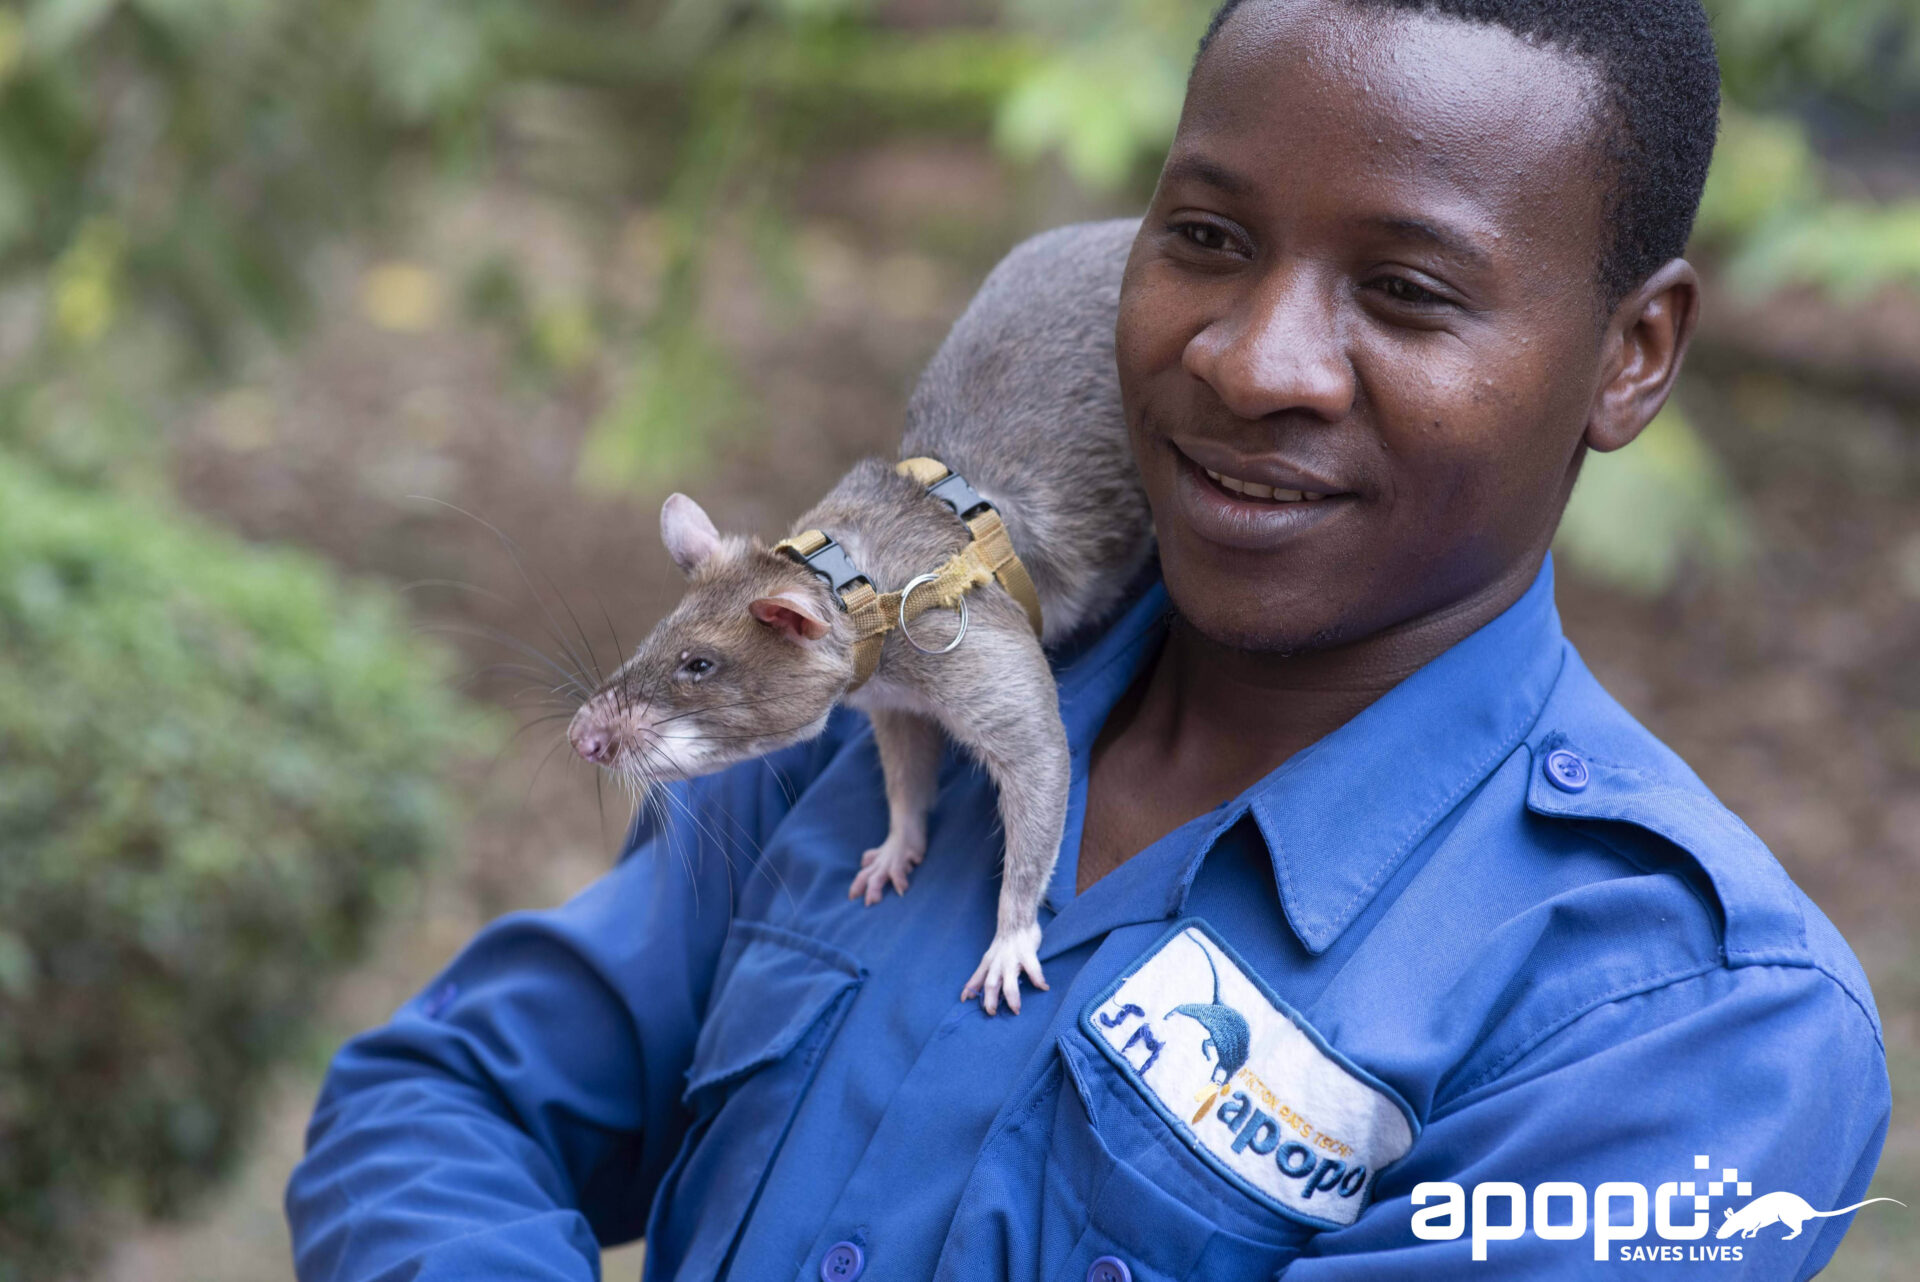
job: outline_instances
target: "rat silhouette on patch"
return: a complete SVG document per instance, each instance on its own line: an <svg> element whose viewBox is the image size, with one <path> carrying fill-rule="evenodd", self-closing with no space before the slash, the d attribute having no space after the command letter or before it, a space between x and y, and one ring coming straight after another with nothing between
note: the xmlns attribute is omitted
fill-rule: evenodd
<svg viewBox="0 0 1920 1282"><path fill-rule="evenodd" d="M1807 1220L1843 1215L1875 1202L1891 1202L1904 1208L1905 1204L1891 1198L1872 1198L1837 1210L1819 1211L1794 1193L1786 1191L1775 1191L1757 1197L1738 1210L1728 1209L1715 1238L1725 1239L1737 1232L1744 1238L1754 1238L1761 1228L1777 1223L1786 1225L1791 1231L1778 1240L1790 1240L1800 1235Z"/></svg>
<svg viewBox="0 0 1920 1282"><path fill-rule="evenodd" d="M1216 1064L1210 1078L1218 1091L1205 1094L1203 1103L1190 1122L1196 1125L1249 1058L1251 1047L1250 1025L1244 1015L1221 1001L1219 974L1210 952L1197 937L1189 933L1187 937L1201 950L1213 980L1213 1000L1209 1003L1186 1003L1169 1010L1164 1018L1182 1015L1201 1025L1208 1035L1201 1048L1203 1054L1211 1052Z"/></svg>

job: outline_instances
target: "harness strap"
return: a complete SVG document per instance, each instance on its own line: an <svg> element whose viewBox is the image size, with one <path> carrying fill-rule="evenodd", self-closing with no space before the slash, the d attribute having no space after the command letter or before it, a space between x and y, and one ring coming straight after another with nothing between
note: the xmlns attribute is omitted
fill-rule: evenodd
<svg viewBox="0 0 1920 1282"><path fill-rule="evenodd" d="M886 634L904 617L909 622L931 609L955 607L966 594L990 581L997 581L1024 609L1037 637L1042 631L1041 607L1032 579L1018 558L1000 514L961 477L935 458L919 457L903 460L895 470L927 487L929 493L947 503L965 523L971 536L968 545L940 566L933 581L920 585L906 601L903 613L901 592L880 592L853 564L843 548L824 532L811 528L775 544L775 549L793 557L825 580L853 625L855 672L849 690L857 689L869 679L877 667Z"/></svg>

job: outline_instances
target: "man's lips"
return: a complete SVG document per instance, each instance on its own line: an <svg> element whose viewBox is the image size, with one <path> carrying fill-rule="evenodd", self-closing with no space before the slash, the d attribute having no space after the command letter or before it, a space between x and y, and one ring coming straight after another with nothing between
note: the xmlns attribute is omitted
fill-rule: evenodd
<svg viewBox="0 0 1920 1282"><path fill-rule="evenodd" d="M1201 438L1187 440L1169 439L1169 446L1179 455L1192 462L1231 492L1248 494L1257 498L1279 497L1281 501L1311 501L1351 493L1350 487L1317 468L1269 455L1244 455L1227 446Z"/></svg>
<svg viewBox="0 0 1920 1282"><path fill-rule="evenodd" d="M1218 449L1181 444L1171 446L1176 466L1173 490L1174 507L1202 540L1251 552L1271 550L1345 513L1357 496L1313 474L1270 460L1235 460Z"/></svg>

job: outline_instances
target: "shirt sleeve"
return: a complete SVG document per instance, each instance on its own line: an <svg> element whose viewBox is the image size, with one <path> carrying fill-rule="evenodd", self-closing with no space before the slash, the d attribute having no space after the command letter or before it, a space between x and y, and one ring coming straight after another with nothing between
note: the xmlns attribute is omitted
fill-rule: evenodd
<svg viewBox="0 0 1920 1282"><path fill-rule="evenodd" d="M1591 1277L1661 1255L1622 1255L1631 1246L1687 1261L1689 1250L1717 1249L1710 1267L1717 1278L1796 1279L1811 1277L1829 1260L1852 1217L1811 1218L1796 1237L1778 1222L1747 1239L1734 1230L1720 1238L1725 1215L1764 1194L1784 1189L1824 1212L1863 1200L1890 1122L1891 1100L1885 1053L1876 1025L1844 986L1817 968L1762 965L1709 971L1605 1004L1572 1020L1489 1083L1468 1083L1434 1112L1410 1156L1382 1175L1377 1200L1350 1228L1321 1234L1283 1274L1285 1282L1338 1282L1387 1276L1431 1279ZM1602 1184L1638 1185L1646 1191L1637 1208L1631 1187L1612 1191L1604 1217L1630 1234L1637 1217L1644 1234L1606 1243L1605 1264L1596 1258ZM1475 1186L1487 1186L1483 1223L1507 1226L1514 1193L1524 1202L1525 1231L1496 1226L1480 1245L1485 1259L1475 1261ZM1555 1182L1584 1188L1583 1234L1570 1188L1547 1200L1551 1237L1538 1233L1539 1186ZM1447 1217L1438 1191L1417 1208L1411 1198L1419 1184L1456 1184L1465 1196L1458 1218ZM1430 1211L1430 1233L1462 1228L1457 1237L1424 1241L1413 1234L1413 1216ZM1701 1234L1689 1241L1662 1236L1657 1217L1664 1208L1669 1223ZM1627 1266L1627 1275L1661 1272L1660 1263ZM1710 1196L1707 1211L1696 1210L1695 1196Z"/></svg>
<svg viewBox="0 0 1920 1282"><path fill-rule="evenodd" d="M483 930L442 973L385 1025L348 1042L331 1065L286 1195L297 1273L304 1282L597 1279L600 1245L639 1237L656 1187L683 1138L682 1087L741 879L823 751L818 743L664 791L635 830L621 864L562 908L507 916Z"/></svg>

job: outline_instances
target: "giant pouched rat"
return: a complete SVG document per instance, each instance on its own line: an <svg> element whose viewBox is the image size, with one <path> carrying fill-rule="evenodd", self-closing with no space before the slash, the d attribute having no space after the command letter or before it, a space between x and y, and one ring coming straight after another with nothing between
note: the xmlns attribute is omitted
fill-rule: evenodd
<svg viewBox="0 0 1920 1282"><path fill-rule="evenodd" d="M923 852L945 732L977 757L997 786L1006 845L996 933L961 998L982 993L990 1014L1002 993L1017 1014L1020 973L1042 988L1037 913L1055 864L1069 798L1069 752L1043 647L1110 611L1151 552L1151 520L1130 452L1115 371L1114 336L1120 279L1138 222L1119 220L1058 228L1020 244L994 269L935 355L909 402L902 456L937 458L995 507L1037 594L1043 632L1002 582L988 577L965 594L966 633L949 653L928 653L895 631L885 633L870 680L856 682L855 625L825 580L777 545L719 533L694 500L673 494L661 509L663 541L690 582L685 598L574 716L568 735L578 752L639 786L696 776L815 736L842 699L870 716L885 780L890 829L882 845L865 853L849 894L874 905L889 883L902 894ZM972 535L953 507L889 462L870 458L856 465L795 527L828 535L875 591L896 591L967 549ZM944 610L912 623L912 640L934 649L955 637L959 620Z"/></svg>

